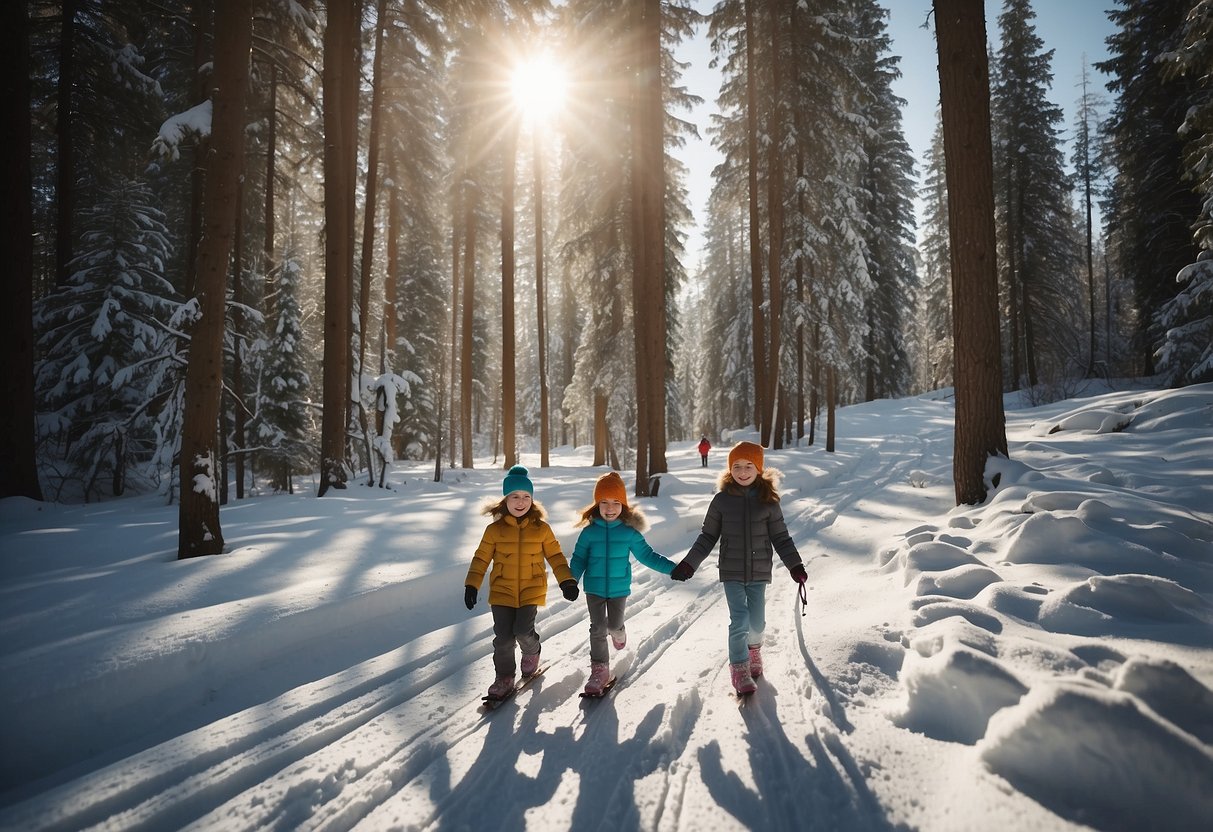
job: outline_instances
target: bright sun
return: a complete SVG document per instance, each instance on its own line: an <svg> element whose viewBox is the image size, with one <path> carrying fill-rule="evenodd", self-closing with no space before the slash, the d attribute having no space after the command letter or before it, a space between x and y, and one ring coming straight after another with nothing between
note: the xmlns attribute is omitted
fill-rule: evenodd
<svg viewBox="0 0 1213 832"><path fill-rule="evenodd" d="M515 69L512 80L512 89L514 100L522 112L531 120L540 121L550 119L563 105L566 92L566 80L563 70L550 56L546 54L519 64Z"/></svg>

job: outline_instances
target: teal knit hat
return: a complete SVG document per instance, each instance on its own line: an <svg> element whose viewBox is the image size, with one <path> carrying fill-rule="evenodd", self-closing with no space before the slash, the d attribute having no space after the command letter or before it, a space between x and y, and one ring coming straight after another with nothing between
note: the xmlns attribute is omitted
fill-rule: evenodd
<svg viewBox="0 0 1213 832"><path fill-rule="evenodd" d="M503 481L503 495L508 495L516 491L524 491L533 496L534 490L533 485L528 475L528 469L518 464L510 469Z"/></svg>

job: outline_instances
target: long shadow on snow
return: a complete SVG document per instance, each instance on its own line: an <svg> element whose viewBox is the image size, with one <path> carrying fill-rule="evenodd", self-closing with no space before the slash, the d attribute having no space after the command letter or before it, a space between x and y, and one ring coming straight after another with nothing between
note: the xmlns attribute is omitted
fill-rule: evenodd
<svg viewBox="0 0 1213 832"><path fill-rule="evenodd" d="M824 741L813 732L806 736L804 747L792 742L778 717L777 690L765 680L742 712L747 728L750 770L755 784L751 790L727 764L720 743L715 740L700 749L697 756L702 780L719 805L747 828L773 830L835 829L858 830L895 830L869 788L852 757L839 742ZM825 749L829 745L834 757Z"/></svg>
<svg viewBox="0 0 1213 832"><path fill-rule="evenodd" d="M460 782L452 786L449 771L433 780L430 799L439 808L434 827L441 830L526 828L528 811L555 803L566 804L574 797L556 793L567 771L576 772L577 792L569 828L584 829L641 830L633 783L667 765L683 753L698 713L698 700L693 696L689 708L680 703L672 709L671 719L678 724L662 739L658 739L667 706L661 703L650 709L629 739L620 739L620 720L610 699L585 705L585 729L578 737L573 726L560 726L550 733L538 729L539 716L569 700L580 686L581 673L534 693L535 701L506 704L503 709L522 709L521 719L516 729L506 713L492 715L482 751ZM517 762L522 756L543 756L536 776L518 771Z"/></svg>

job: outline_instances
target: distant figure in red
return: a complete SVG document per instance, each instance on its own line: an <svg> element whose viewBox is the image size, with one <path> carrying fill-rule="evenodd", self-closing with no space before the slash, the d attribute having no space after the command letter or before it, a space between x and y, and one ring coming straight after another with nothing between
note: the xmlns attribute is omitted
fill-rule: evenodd
<svg viewBox="0 0 1213 832"><path fill-rule="evenodd" d="M705 434L701 439L698 445L698 450L701 457L701 467L708 467L708 454L712 446Z"/></svg>

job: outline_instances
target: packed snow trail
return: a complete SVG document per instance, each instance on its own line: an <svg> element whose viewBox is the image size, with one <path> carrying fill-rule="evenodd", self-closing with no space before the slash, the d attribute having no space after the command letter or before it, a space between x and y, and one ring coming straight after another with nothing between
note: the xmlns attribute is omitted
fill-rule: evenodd
<svg viewBox="0 0 1213 832"><path fill-rule="evenodd" d="M840 741L820 739L812 712L796 702L812 695L813 684L804 670L786 667L804 648L790 643L796 634L789 626L771 626L772 639L785 636L795 651L767 647L771 668L749 714L733 714L732 737L720 737L713 717L701 739L696 729L705 711L737 710L731 699L722 647L728 612L710 562L683 588L638 565L626 623L633 643L612 661L620 680L606 701L584 703L577 697L587 671L588 641L583 605L554 602L540 616L547 673L486 719L477 711L491 652L487 615L427 634L389 653L294 690L79 778L5 814L4 821L28 829L77 829L96 824L123 829L220 828L372 829L395 826L444 828L476 825L491 810L504 829L534 811L552 812L554 827L590 828L589 818L608 828L689 828L698 810L686 804L686 771L716 772L733 808L724 807L745 827L764 818L772 828L787 828L849 804L856 785L844 765L832 765ZM700 494L679 510L681 534L650 534L675 558L691 539L685 533L706 507L718 468L674 472L687 483L703 486ZM751 806L733 779L734 754L771 755L781 776L760 784ZM771 618L795 621L794 586L779 569L782 593L771 591ZM792 787L819 767L830 772L811 807L800 805L804 789ZM871 450L854 464L876 477L896 477L896 468L879 464ZM561 800L559 783L572 775L582 780L574 802ZM829 517L817 498L796 501L818 521ZM855 500L873 489L870 477L841 492ZM512 794L508 806L486 805L483 795ZM542 760L562 761L555 775L543 769ZM519 772L518 763L537 759L534 773ZM796 694L781 713L783 687ZM633 817L619 816L620 807L635 807ZM792 525L793 536L803 543L804 531Z"/></svg>
<svg viewBox="0 0 1213 832"><path fill-rule="evenodd" d="M628 648L611 655L617 686L601 701L579 698L589 669L588 620L582 600L567 604L553 588L539 618L545 673L489 715L479 705L491 678L491 618L484 602L468 614L461 605L462 578L484 521L474 509L500 489L500 471L449 472L453 483L412 482L356 500L269 498L246 501L224 515L230 540L249 542L229 555L185 565L130 553L134 534L75 521L99 551L114 553L115 586L150 576L148 589L120 591L121 628L94 627L79 643L66 624L53 625L42 644L33 601L14 619L20 647L4 660L15 671L88 655L77 643L97 644L125 657L109 670L99 662L50 692L66 707L58 724L35 708L29 726L10 719L4 730L47 737L39 763L55 775L19 781L0 803L0 829L576 829L703 830L1081 828L1087 816L1202 829L1213 778L1213 662L1208 645L1213 612L1213 525L1195 506L1210 504L1209 433L1178 427L1167 445L1127 429L1105 440L1123 457L1054 450L1081 439L1073 433L1013 446L1048 475L1005 462L1005 487L984 507L951 510L949 405L924 398L848 409L836 454L816 448L768 451L768 464L785 470L783 510L809 573L806 610L785 570L777 567L767 598L766 671L743 708L733 696L726 661L727 606L711 559L682 585L637 564L627 611ZM693 449L672 459L658 499L642 501L653 548L678 561L696 536L724 454L703 470ZM577 538L571 520L588 499L595 469L572 463L536 474L537 490L567 551ZM84 560L40 575L32 555L12 593L55 584L86 597L108 571ZM1155 777L1134 766L1133 804L1122 806L1097 781L1123 776L1114 751L1129 737L1152 755ZM1080 418L1059 404L1016 428L1032 437ZM90 733L86 704L98 713L146 710L146 725L125 722ZM1120 420L1152 411L1163 426L1185 411L1125 396ZM1052 539L1094 564L1100 556L1127 575L1059 561ZM1077 617L1084 587L1099 589L1100 619ZM1213 412L1211 387L1193 393L1197 426ZM1108 634L1099 639L1063 628L1095 622ZM1051 759L1097 773L1076 782ZM99 754L87 746L112 735L125 740ZM1066 719L1100 728L1069 738ZM188 673L197 657L207 662L204 681ZM1156 458L1177 481L1172 485L1149 467ZM70 532L67 509L47 525ZM1128 602L1146 592L1158 609ZM1075 516L1094 531L1075 532Z"/></svg>

